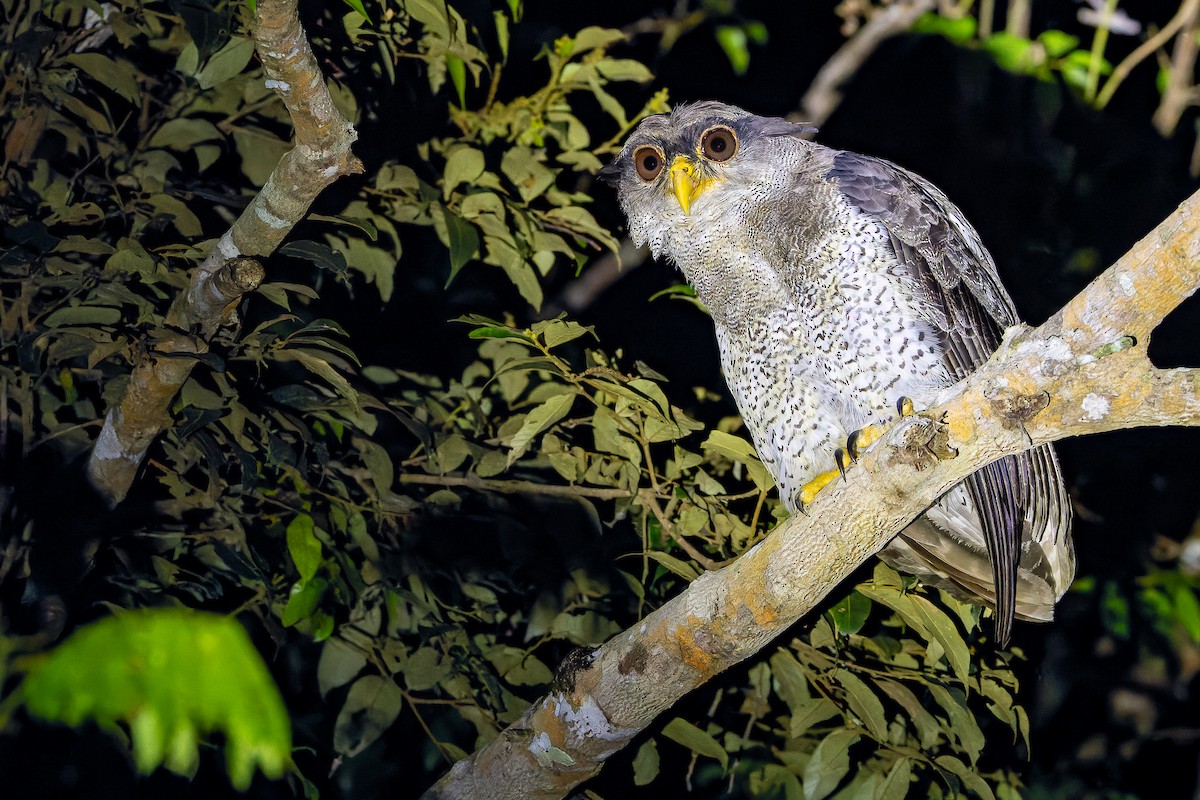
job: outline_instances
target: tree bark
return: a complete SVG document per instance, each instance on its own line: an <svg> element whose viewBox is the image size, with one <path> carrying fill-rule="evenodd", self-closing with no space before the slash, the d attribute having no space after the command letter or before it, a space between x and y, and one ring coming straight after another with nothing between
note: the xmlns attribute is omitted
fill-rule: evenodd
<svg viewBox="0 0 1200 800"><path fill-rule="evenodd" d="M125 497L149 446L172 423L168 407L217 330L230 318L244 294L258 287L266 274L252 257L272 254L322 190L343 175L362 172L362 165L349 149L358 136L352 125L335 107L299 19L296 0L258 0L251 31L268 81L286 105L295 128L296 144L281 159L258 194L193 273L188 288L175 299L144 361L134 367L126 390L119 404L109 410L87 466L91 483L112 507Z"/></svg>
<svg viewBox="0 0 1200 800"><path fill-rule="evenodd" d="M989 462L1056 439L1137 426L1200 425L1200 369L1157 369L1146 356L1150 333L1171 310L1200 287L1200 191L1042 326L1009 328L998 351L971 377L941 394L938 405L897 425L810 506L808 515L791 517L729 567L701 575L679 596L594 651L571 658L559 668L554 689L490 743L457 764L423 796L429 800L470 798L538 800L564 797L685 694L758 651L790 627L939 496Z"/></svg>

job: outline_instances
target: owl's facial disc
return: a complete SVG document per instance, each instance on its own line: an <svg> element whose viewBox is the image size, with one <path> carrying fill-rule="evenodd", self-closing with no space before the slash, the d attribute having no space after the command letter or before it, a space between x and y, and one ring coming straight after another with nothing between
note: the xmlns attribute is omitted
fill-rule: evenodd
<svg viewBox="0 0 1200 800"><path fill-rule="evenodd" d="M715 176L706 174L699 164L690 156L681 154L674 157L669 168L669 175L673 193L685 215L689 214L693 202L720 179Z"/></svg>

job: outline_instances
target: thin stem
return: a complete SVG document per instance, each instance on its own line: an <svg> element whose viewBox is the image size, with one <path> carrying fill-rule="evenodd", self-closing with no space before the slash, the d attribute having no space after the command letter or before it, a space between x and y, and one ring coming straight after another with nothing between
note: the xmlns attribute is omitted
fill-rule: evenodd
<svg viewBox="0 0 1200 800"><path fill-rule="evenodd" d="M644 490L639 493L639 497L655 516L663 529L684 551L707 570L719 569L721 564L709 558L699 551L689 542L675 531L674 526L658 506L656 497L648 491Z"/></svg>
<svg viewBox="0 0 1200 800"><path fill-rule="evenodd" d="M1096 108L1103 109L1108 103L1121 83L1125 80L1135 67L1166 44L1184 26L1195 11L1198 0L1185 0L1176 14L1165 27L1134 49L1114 70L1097 96L1094 103Z"/></svg>
<svg viewBox="0 0 1200 800"><path fill-rule="evenodd" d="M1103 54L1106 48L1111 20L1116 9L1118 0L1107 0L1097 26L1092 45L1085 89L1085 98L1090 104L1096 100L1100 70L1103 59Z"/></svg>
<svg viewBox="0 0 1200 800"><path fill-rule="evenodd" d="M986 39L992 34L995 9L995 4L994 0L980 0L980 4L978 14L978 35L980 39Z"/></svg>
<svg viewBox="0 0 1200 800"><path fill-rule="evenodd" d="M632 496L628 490L539 484L530 481L485 479L472 476L448 476L417 474L403 474L398 477L399 482L403 484L438 485L447 487L456 486L482 491L490 491L513 494L518 493L564 497L584 497L596 499L612 500L628 498Z"/></svg>

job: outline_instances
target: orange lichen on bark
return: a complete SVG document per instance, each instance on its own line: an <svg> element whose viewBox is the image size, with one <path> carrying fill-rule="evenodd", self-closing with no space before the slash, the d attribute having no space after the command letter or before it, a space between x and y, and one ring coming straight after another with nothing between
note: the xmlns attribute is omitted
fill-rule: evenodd
<svg viewBox="0 0 1200 800"><path fill-rule="evenodd" d="M679 651L681 660L688 666L703 674L708 675L713 666L713 657L697 640L697 634L708 626L708 622L690 613L685 624L679 625L671 629L670 634Z"/></svg>

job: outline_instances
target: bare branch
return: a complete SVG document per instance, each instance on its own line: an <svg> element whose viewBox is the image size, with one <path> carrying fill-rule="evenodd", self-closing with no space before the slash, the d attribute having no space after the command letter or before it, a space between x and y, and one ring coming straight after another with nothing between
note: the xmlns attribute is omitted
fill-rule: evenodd
<svg viewBox="0 0 1200 800"><path fill-rule="evenodd" d="M1164 28L1137 47L1117 65L1096 98L1095 104L1097 108L1103 109L1111 99L1116 90L1138 64L1161 48L1187 24L1191 21L1200 5L1200 0L1185 0L1175 15Z"/></svg>
<svg viewBox="0 0 1200 800"><path fill-rule="evenodd" d="M1180 19L1182 29L1176 37L1167 83L1162 95L1162 100L1153 117L1155 128L1164 136L1171 136L1189 103L1194 86L1193 79L1198 50L1197 32L1200 27L1200 4L1194 0L1185 0L1183 6L1169 25Z"/></svg>
<svg viewBox="0 0 1200 800"><path fill-rule="evenodd" d="M891 37L909 30L919 16L934 9L937 0L901 0L886 7L873 16L822 66L802 98L800 111L788 117L819 126L829 118L842 100L842 88L861 68L882 43Z"/></svg>
<svg viewBox="0 0 1200 800"><path fill-rule="evenodd" d="M1010 329L997 353L970 378L945 392L939 405L898 425L811 506L810 515L792 517L727 568L701 575L679 596L594 651L571 658L559 668L555 688L489 744L461 762L423 796L429 800L449 798L562 798L685 694L764 647L812 609L847 576L944 492L990 461L1060 438L1136 426L1200 425L1200 369L1157 370L1145 356L1150 334L1163 317L1200 286L1200 193L1196 194L1056 315L1035 330L1023 325Z"/></svg>
<svg viewBox="0 0 1200 800"><path fill-rule="evenodd" d="M290 114L296 133L296 146L282 157L260 192L192 274L189 287L176 298L145 360L135 367L121 402L109 411L87 467L93 486L114 506L127 494L143 457L155 438L171 424L169 405L214 334L231 315L244 294L258 287L265 275L260 264L243 256L266 256L275 250L324 188L343 175L362 172L362 165L349 150L357 135L352 125L335 107L299 20L296 0L258 0L251 31L270 87L281 97Z"/></svg>

